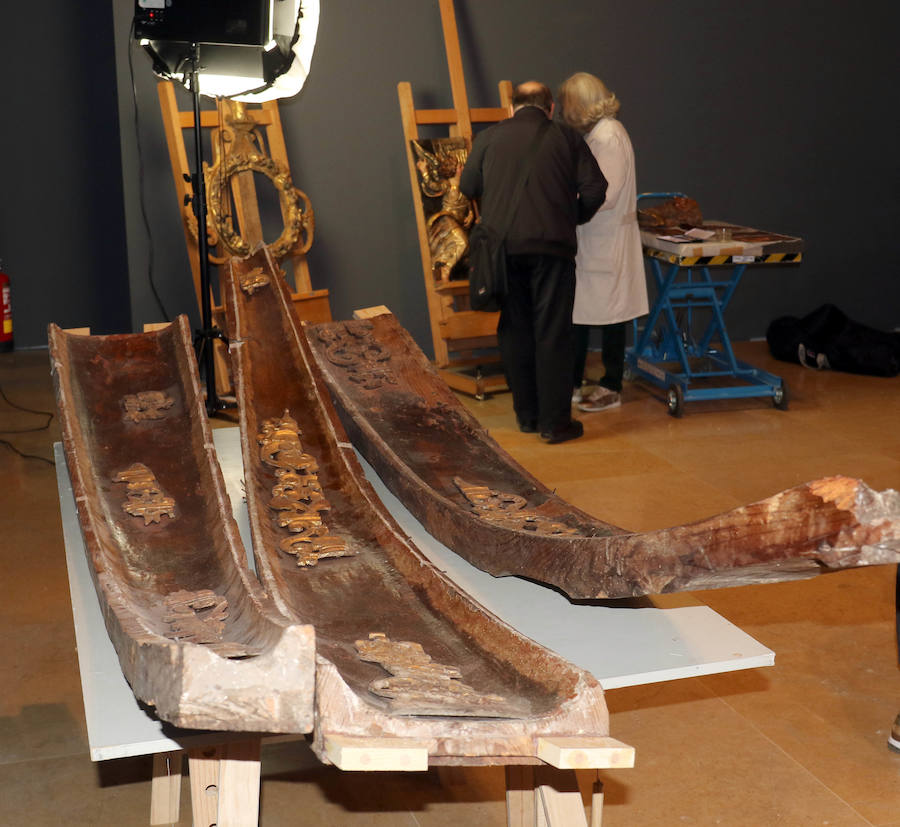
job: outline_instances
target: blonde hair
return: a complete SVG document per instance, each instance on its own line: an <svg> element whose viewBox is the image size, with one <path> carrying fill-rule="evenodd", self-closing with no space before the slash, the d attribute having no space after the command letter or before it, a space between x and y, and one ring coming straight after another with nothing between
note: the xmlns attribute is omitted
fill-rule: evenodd
<svg viewBox="0 0 900 827"><path fill-rule="evenodd" d="M615 117L620 107L619 101L600 79L590 73L580 72L574 74L564 81L558 92L558 98L562 111L563 121L583 133L589 132L598 121L605 117Z"/></svg>

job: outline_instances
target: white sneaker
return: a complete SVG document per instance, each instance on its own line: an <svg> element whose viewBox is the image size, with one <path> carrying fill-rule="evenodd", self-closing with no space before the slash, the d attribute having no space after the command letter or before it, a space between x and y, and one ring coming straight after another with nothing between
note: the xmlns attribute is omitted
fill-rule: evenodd
<svg viewBox="0 0 900 827"><path fill-rule="evenodd" d="M890 734L888 740L888 744L889 748L897 752L900 752L900 714L898 714L895 720Z"/></svg>
<svg viewBox="0 0 900 827"><path fill-rule="evenodd" d="M573 392L571 400L573 404L578 404L582 402L583 398L583 394L581 388L576 388Z"/></svg>
<svg viewBox="0 0 900 827"><path fill-rule="evenodd" d="M622 404L620 394L602 386L598 386L596 389L586 396L582 402L577 405L579 410L587 412L594 412L618 407Z"/></svg>

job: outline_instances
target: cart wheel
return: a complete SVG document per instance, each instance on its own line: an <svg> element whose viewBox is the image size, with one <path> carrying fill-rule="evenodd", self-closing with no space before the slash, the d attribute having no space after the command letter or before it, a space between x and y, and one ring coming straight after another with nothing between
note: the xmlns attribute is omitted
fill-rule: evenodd
<svg viewBox="0 0 900 827"><path fill-rule="evenodd" d="M629 382L634 381L635 377L635 373L631 366L626 364L623 370L623 380Z"/></svg>
<svg viewBox="0 0 900 827"><path fill-rule="evenodd" d="M667 388L667 405L669 414L679 419L683 414L684 410L684 398L683 391L680 385L672 384Z"/></svg>
<svg viewBox="0 0 900 827"><path fill-rule="evenodd" d="M788 410L789 404L789 398L787 385L783 381L774 391L772 398L774 407L779 410Z"/></svg>

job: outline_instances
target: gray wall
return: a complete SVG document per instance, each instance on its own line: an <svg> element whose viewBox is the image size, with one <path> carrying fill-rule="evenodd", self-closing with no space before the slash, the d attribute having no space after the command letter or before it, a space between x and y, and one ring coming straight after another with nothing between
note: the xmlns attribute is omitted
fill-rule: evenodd
<svg viewBox="0 0 900 827"><path fill-rule="evenodd" d="M40 6L40 18L35 13L36 6L25 3L5 3L0 21L0 75L3 79L0 137L0 259L12 282L14 336L17 347L46 346L46 325L52 321L64 327L92 325L100 332L127 332L131 323L119 153L119 133L115 91L116 67L112 51L113 23L109 4L81 4L53 0Z"/></svg>
<svg viewBox="0 0 900 827"><path fill-rule="evenodd" d="M829 300L860 321L886 329L900 325L900 281L891 243L899 220L895 41L900 17L896 2L876 0L854 15L843 2L755 0L739 3L652 0L648 3L510 0L455 0L471 105L495 106L497 80L537 77L556 87L571 71L589 70L603 77L623 102L620 115L635 143L639 190L682 190L697 198L707 216L804 236L808 251L800 267L749 269L727 314L734 338L762 336L769 321L780 314L802 314ZM329 288L335 317L347 317L355 307L387 303L426 349L430 338L396 92L397 81L411 81L418 106L449 106L450 97L437 0L322 1L322 16L310 78L298 97L280 103L294 180L311 198L316 214L316 241L309 257L314 286ZM2 180L13 179L17 202L0 205L0 254L13 278L17 344L40 344L51 309L99 329L120 327L123 220L106 199L117 190L124 193L132 325L162 318L148 278L148 238L140 212L141 191L152 231L155 281L167 315L194 310L187 261L149 61L139 49L133 52L143 164L140 172L128 64L132 0L112 0L122 165L110 140L115 123L113 76L92 71L90 90L78 76L66 80L86 101L91 130L72 119L65 141L50 126L31 135L60 154L65 173L49 209L69 209L77 254L60 261L70 242L31 250L25 239L40 239L47 201L5 152ZM79 303L23 305L21 282L38 284L67 296L73 281L80 286ZM15 98L30 112L52 105L77 108L52 92L49 100L25 93ZM55 53L48 59L55 75L70 73L73 62ZM105 135L102 154L85 148L100 127ZM113 59L99 29L92 38L98 53ZM83 210L101 200L98 217ZM52 0L61 13L71 4Z"/></svg>

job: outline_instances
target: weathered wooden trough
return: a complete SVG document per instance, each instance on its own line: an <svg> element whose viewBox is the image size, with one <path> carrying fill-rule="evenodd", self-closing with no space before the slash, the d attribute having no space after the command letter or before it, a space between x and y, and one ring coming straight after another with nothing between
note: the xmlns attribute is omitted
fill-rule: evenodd
<svg viewBox="0 0 900 827"><path fill-rule="evenodd" d="M181 727L238 731L309 732L313 727L314 639L313 627L285 619L246 567L246 559L211 441L187 321L183 318L156 333L105 336L73 336L52 325L48 335L67 463L92 575L105 621L125 676L138 699L155 707L160 717Z"/></svg>
<svg viewBox="0 0 900 827"><path fill-rule="evenodd" d="M296 623L315 625L317 647L315 750L324 759L350 769L355 748L370 756L375 748L401 755L408 749L410 770L428 763L536 763L542 758L559 763L563 752L576 745L585 766L627 765L633 758L632 750L608 739L608 715L601 688L593 677L517 633L460 591L406 538L370 487L332 405L325 383L291 308L287 289L266 249L228 264L225 295L231 363L239 405L248 510L260 579L282 613Z"/></svg>
<svg viewBox="0 0 900 827"><path fill-rule="evenodd" d="M740 585L808 577L824 570L900 561L900 494L892 490L877 493L858 480L840 476L820 479L702 521L640 534L600 521L558 497L511 458L461 404L391 313L381 313L366 319L303 326L346 429L356 446L389 488L431 534L474 565L494 575L519 575L557 587L572 598L613 598Z"/></svg>

